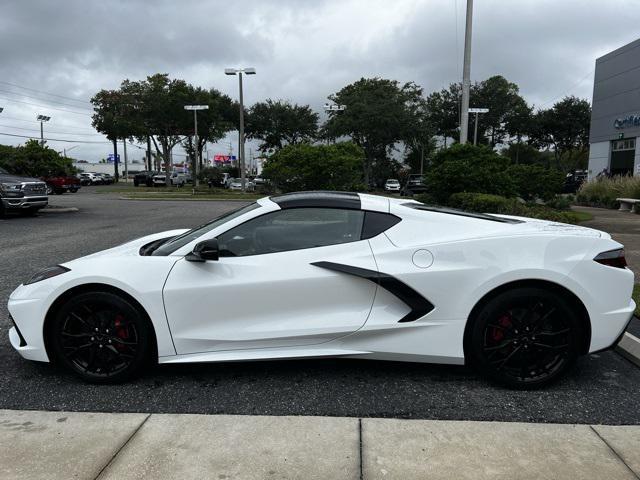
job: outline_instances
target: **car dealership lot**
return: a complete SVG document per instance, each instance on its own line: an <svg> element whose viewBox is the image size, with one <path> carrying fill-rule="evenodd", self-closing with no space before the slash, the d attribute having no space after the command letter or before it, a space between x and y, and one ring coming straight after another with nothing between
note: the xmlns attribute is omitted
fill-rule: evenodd
<svg viewBox="0 0 640 480"><path fill-rule="evenodd" d="M121 243L143 235L168 229L193 226L243 204L234 201L200 202L119 200L117 194L96 194L94 189L88 188L75 195L51 198L54 205L80 207L77 213L0 220L0 360L4 368L0 383L0 408L96 411L115 411L306 415L492 420L576 423L640 424L637 393L640 382L640 370L612 351L581 358L576 369L564 380L548 389L531 392L517 392L490 385L465 368L355 360L304 360L171 366L160 367L131 383L113 386L86 385L52 367L24 361L11 349L6 335L9 324L5 305L11 290L36 270Z"/></svg>

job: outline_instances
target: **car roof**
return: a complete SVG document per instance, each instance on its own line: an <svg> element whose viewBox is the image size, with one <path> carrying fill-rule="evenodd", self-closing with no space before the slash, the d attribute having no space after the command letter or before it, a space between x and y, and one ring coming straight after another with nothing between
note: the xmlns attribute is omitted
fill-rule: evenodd
<svg viewBox="0 0 640 480"><path fill-rule="evenodd" d="M388 198L375 195L361 194L353 192L333 191L306 191L302 192L296 192L273 196L269 197L269 200L277 204L281 209L314 207L319 208L338 208L356 210L369 210L385 212L389 212L389 202Z"/></svg>

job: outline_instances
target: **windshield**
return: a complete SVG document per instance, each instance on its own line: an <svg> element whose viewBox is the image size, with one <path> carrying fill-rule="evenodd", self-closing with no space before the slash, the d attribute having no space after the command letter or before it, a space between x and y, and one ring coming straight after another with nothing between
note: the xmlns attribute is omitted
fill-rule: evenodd
<svg viewBox="0 0 640 480"><path fill-rule="evenodd" d="M199 237L223 224L248 212L260 207L259 203L253 203L227 213L209 222L197 227L169 240L168 242L158 247L152 254L154 256L166 256L170 254Z"/></svg>

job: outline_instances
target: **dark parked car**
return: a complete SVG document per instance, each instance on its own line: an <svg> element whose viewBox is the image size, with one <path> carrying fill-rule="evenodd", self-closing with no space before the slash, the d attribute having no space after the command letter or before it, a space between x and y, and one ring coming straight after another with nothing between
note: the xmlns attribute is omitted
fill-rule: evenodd
<svg viewBox="0 0 640 480"><path fill-rule="evenodd" d="M408 178L403 189L401 191L401 195L406 196L412 196L418 194L425 193L427 189L426 185L424 183L424 176L419 174L411 174Z"/></svg>
<svg viewBox="0 0 640 480"><path fill-rule="evenodd" d="M159 173L156 171L142 171L137 173L134 177L134 186L144 185L149 187L153 186L153 176Z"/></svg>
<svg viewBox="0 0 640 480"><path fill-rule="evenodd" d="M5 170L0 168L0 218L5 213L10 211L34 214L40 209L48 205L47 184L39 179L10 174Z"/></svg>
<svg viewBox="0 0 640 480"><path fill-rule="evenodd" d="M567 173L563 187L563 193L576 193L584 182L587 180L588 173L584 170L576 170L573 172Z"/></svg>

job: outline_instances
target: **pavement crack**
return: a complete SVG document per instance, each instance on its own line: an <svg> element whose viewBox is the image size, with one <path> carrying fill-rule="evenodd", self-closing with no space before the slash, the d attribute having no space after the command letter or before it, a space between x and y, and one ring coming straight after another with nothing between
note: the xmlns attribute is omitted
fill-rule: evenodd
<svg viewBox="0 0 640 480"><path fill-rule="evenodd" d="M151 414L147 414L147 415L137 428L136 428L123 444L119 447L109 460L102 468L98 473L94 479L95 480L99 479L105 470L112 464L114 460L119 454L128 444L138 432L142 428L146 422L151 416Z"/></svg>
<svg viewBox="0 0 640 480"><path fill-rule="evenodd" d="M604 437L600 435L598 431L591 425L588 425L591 429L598 437L611 451L625 466L631 473L636 479L640 480L640 476L632 469L622 457L607 441Z"/></svg>
<svg viewBox="0 0 640 480"><path fill-rule="evenodd" d="M359 441L359 480L363 480L363 447L362 424L362 419L360 418L358 419Z"/></svg>

